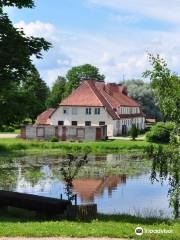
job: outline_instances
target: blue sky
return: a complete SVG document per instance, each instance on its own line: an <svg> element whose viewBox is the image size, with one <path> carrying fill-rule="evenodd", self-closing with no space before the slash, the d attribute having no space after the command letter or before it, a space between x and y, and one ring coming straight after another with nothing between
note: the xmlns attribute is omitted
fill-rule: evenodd
<svg viewBox="0 0 180 240"><path fill-rule="evenodd" d="M74 66L87 63L97 66L106 77L106 81L117 82L121 80L125 75L125 79L134 78L140 78L144 70L149 67L147 59L147 52L158 53L162 55L167 61L172 70L179 73L180 65L180 30L179 26L180 22L180 0L175 0L171 2L167 0L83 0L35 0L36 9L23 9L19 10L15 8L6 9L15 26L18 27L23 27L26 34L36 36L43 36L53 44L53 48L49 52L44 54L43 60L34 61L43 79L51 86L59 74L64 76L68 69Z"/></svg>

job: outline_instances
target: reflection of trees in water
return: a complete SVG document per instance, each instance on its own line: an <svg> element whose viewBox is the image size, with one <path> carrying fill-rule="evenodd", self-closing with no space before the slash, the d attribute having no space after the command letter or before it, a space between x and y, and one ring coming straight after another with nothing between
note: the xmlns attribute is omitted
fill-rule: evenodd
<svg viewBox="0 0 180 240"><path fill-rule="evenodd" d="M153 145L149 145L151 146L147 149L148 156L152 158L153 159L151 175L151 180L152 182L156 181L160 181L162 185L165 180L168 180L169 188L168 190L169 202L171 208L172 206L174 218L178 218L179 216L180 194L180 165L179 150L177 145L172 143L169 147L165 146L166 147L162 147L162 144L157 147Z"/></svg>
<svg viewBox="0 0 180 240"><path fill-rule="evenodd" d="M37 184L38 184L39 181L43 179L45 175L42 171L41 167L34 167L36 168L31 168L26 170L24 173L24 177L27 182L30 182L32 187L33 187Z"/></svg>
<svg viewBox="0 0 180 240"><path fill-rule="evenodd" d="M17 169L8 168L4 168L6 169L0 167L0 188L4 190L10 191L14 188L15 188L17 183L18 173Z"/></svg>
<svg viewBox="0 0 180 240"><path fill-rule="evenodd" d="M18 171L17 168L13 167L14 165L14 164L13 160L9 159L10 158L2 157L4 158L0 158L0 189L1 189L9 191L16 187L18 175ZM8 165L7 163L8 161Z"/></svg>

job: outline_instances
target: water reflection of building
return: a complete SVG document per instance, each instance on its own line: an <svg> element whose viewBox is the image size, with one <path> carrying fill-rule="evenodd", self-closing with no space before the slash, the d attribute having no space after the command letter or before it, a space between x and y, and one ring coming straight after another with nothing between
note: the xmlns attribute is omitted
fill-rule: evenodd
<svg viewBox="0 0 180 240"><path fill-rule="evenodd" d="M108 195L111 196L113 191L114 190L118 188L116 187L120 184L125 184L126 182L126 175L115 175L107 177L106 177L102 179L77 179L73 181L73 191L78 193L80 197L81 201L90 201L92 202L96 196L102 196L105 190L107 189L108 191Z"/></svg>

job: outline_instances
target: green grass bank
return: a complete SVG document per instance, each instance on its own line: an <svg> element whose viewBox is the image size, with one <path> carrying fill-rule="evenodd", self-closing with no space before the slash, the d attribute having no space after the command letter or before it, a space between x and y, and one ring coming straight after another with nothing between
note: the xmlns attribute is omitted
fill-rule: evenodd
<svg viewBox="0 0 180 240"><path fill-rule="evenodd" d="M57 236L66 237L109 237L122 238L145 239L180 239L180 221L165 220L161 220L156 218L146 218L138 217L127 215L108 215L98 214L97 219L89 222L60 220L58 221L43 221L31 219L24 218L20 218L16 216L11 217L5 216L0 216L0 236L3 237L59 237ZM149 230L156 230L163 229L172 231L172 233L164 234L159 234L145 233L140 237L135 235L135 228L139 226L142 227L144 231Z"/></svg>
<svg viewBox="0 0 180 240"><path fill-rule="evenodd" d="M132 141L130 140L112 140L93 142L56 142L38 141L34 141L19 139L0 139L0 153L3 154L41 154L46 153L53 154L62 154L75 151L76 152L84 152L88 149L91 153L98 154L109 153L107 152L116 153L134 151L142 151L150 144L145 141L141 140Z"/></svg>

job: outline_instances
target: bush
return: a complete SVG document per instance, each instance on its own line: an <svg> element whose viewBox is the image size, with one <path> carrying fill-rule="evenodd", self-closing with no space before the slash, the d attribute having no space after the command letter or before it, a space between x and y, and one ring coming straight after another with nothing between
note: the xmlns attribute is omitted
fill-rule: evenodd
<svg viewBox="0 0 180 240"><path fill-rule="evenodd" d="M14 126L10 126L4 125L0 127L0 131L3 132L14 132L15 128Z"/></svg>
<svg viewBox="0 0 180 240"><path fill-rule="evenodd" d="M149 142L165 143L169 143L170 139L171 132L172 132L175 126L174 123L170 122L165 122L167 123L161 122L158 123L151 128L150 133L149 131L146 135L146 140Z"/></svg>
<svg viewBox="0 0 180 240"><path fill-rule="evenodd" d="M59 141L57 137L52 137L50 140L50 142L58 142Z"/></svg>
<svg viewBox="0 0 180 240"><path fill-rule="evenodd" d="M139 131L135 124L133 124L131 129L130 134L133 140L135 140L135 139L138 135Z"/></svg>

